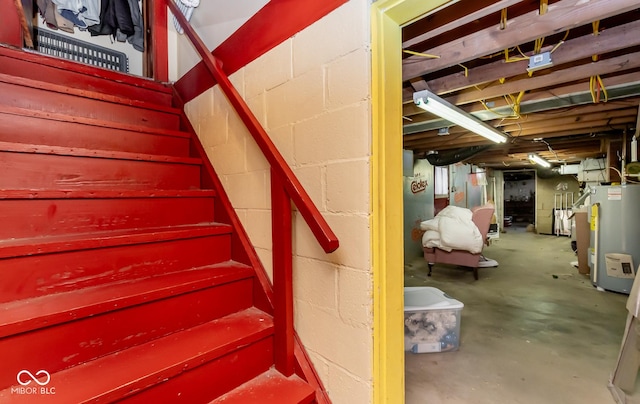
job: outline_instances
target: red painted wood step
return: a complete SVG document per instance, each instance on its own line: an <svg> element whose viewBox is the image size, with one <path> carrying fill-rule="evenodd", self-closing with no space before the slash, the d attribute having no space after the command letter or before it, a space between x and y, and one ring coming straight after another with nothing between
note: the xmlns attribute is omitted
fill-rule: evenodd
<svg viewBox="0 0 640 404"><path fill-rule="evenodd" d="M227 262L176 272L154 275L149 277L106 283L92 287L79 287L69 291L32 298L8 302L0 304L0 340L5 337L67 322L124 308L202 289L217 286L236 281L249 279L254 275L250 267L233 261Z"/></svg>
<svg viewBox="0 0 640 404"><path fill-rule="evenodd" d="M0 104L15 107L103 120L175 130L179 130L179 122L180 110L173 108L87 91L70 89L66 87L0 74Z"/></svg>
<svg viewBox="0 0 640 404"><path fill-rule="evenodd" d="M153 81L145 78L99 68L68 60L54 58L34 52L27 52L2 46L0 46L0 73L42 81L73 88L88 89L95 92L105 93L137 100L149 100L162 105L171 106L173 92L170 85Z"/></svg>
<svg viewBox="0 0 640 404"><path fill-rule="evenodd" d="M10 142L0 142L0 151L29 154L39 154L63 156L100 158L114 160L128 160L139 161L162 162L178 164L188 164L197 165L201 163L201 158L183 157L165 155L134 153L123 151L117 151L88 149L77 147L68 147L49 145L40 145Z"/></svg>
<svg viewBox="0 0 640 404"><path fill-rule="evenodd" d="M13 199L9 199L0 190L0 239L37 237L71 233L85 233L132 228L157 227L206 223L214 222L214 200L215 192L211 190L192 190L189 195L165 192L160 195L132 191L130 195L127 190L117 191L94 192L90 194L79 192L70 192L77 194L75 198L68 195L61 199L53 198L33 198L31 191L13 192Z"/></svg>
<svg viewBox="0 0 640 404"><path fill-rule="evenodd" d="M181 157L146 155L122 152L97 151L53 146L41 146L12 143L0 143L0 172L12 172L11 176L0 176L0 189L21 189L27 188L58 189L76 189L81 188L104 189L117 188L140 189L194 189L200 186L200 159Z"/></svg>
<svg viewBox="0 0 640 404"><path fill-rule="evenodd" d="M134 153L188 157L189 151L190 135L184 132L131 124L127 124L90 118L86 118L50 112L45 112L22 108L0 105L0 142L9 142L103 150L122 151Z"/></svg>
<svg viewBox="0 0 640 404"><path fill-rule="evenodd" d="M181 293L172 294L171 285L167 285L158 292L163 297L129 306L119 307L115 302L110 311L90 316L80 308L83 315L75 319L71 310L69 317L75 321L61 323L64 312L52 313L52 322L59 322L53 326L46 327L15 335L0 338L0 351L6 364L0 367L0 389L15 383L15 375L22 368L45 368L50 372L55 372L107 355L133 347L176 332L196 326L252 306L252 292L253 282L250 278L236 281ZM46 316L42 316L39 321L46 324ZM115 287L111 293L120 293L119 288ZM91 294L94 289L80 291ZM177 287L173 292L177 292L181 288ZM139 287L145 286L143 281ZM34 316L41 314L33 312Z"/></svg>
<svg viewBox="0 0 640 404"><path fill-rule="evenodd" d="M313 388L303 380L295 375L286 377L273 368L224 395L212 401L211 404L249 404L253 403L268 404L309 404L314 402L315 398L315 392Z"/></svg>
<svg viewBox="0 0 640 404"><path fill-rule="evenodd" d="M242 346L236 351L231 352L221 357L168 379L164 380L160 383L118 401L122 404L127 403L143 404L152 403L183 403L187 404L206 403L265 371L273 364L273 337L269 336L257 342Z"/></svg>
<svg viewBox="0 0 640 404"><path fill-rule="evenodd" d="M229 402L287 402L306 403L314 401L314 388L296 376L285 378L273 370L273 324L266 277L240 262L255 262L243 231L213 221L236 222L226 197L200 188L217 188L220 182L210 166L188 156L206 157L181 110L173 107L173 90L171 86L78 64L0 47L0 171L9 174L0 178L0 274L0 402L59 403L101 402L140 403L159 402L208 403L217 398ZM22 371L50 375L44 391L26 392L18 382Z"/></svg>
<svg viewBox="0 0 640 404"><path fill-rule="evenodd" d="M104 101L108 103L118 104L126 106L160 112L166 112L170 114L179 114L180 110L171 106L158 104L148 100L138 100L120 96L109 93L100 92L85 88L74 88L36 79L35 80L17 76L0 73L0 83L10 85L14 85L23 89L30 89L40 91L42 96L46 93L58 93L62 95L71 95L89 101ZM9 97L5 99L12 100L15 98Z"/></svg>
<svg viewBox="0 0 640 404"><path fill-rule="evenodd" d="M133 229L127 229L98 232L70 234L32 238L0 240L0 258L31 256L53 253L119 246L127 244L133 244L148 243L185 238L205 237L212 235L227 234L231 231L228 225L211 223L189 225L153 228Z"/></svg>
<svg viewBox="0 0 640 404"><path fill-rule="evenodd" d="M51 372L48 388L55 388L55 394L19 394L16 376L20 369L15 368L13 392L11 386L0 392L0 402L7 401L18 403L61 403L112 402L131 396L133 402L162 402L149 400L144 394L148 392L152 394L154 385L161 389L164 383L170 383L172 379L192 373L205 372L207 384L181 386L187 396L198 390L209 396L208 401L215 398L216 389L225 388L225 378L249 380L257 370L265 371L273 360L272 339L273 324L270 316L254 307L242 311L109 355L57 372ZM170 395L164 395L164 402L174 402ZM34 366L46 371L46 364ZM177 397L182 390L176 390L173 395ZM221 365L210 370L219 360Z"/></svg>
<svg viewBox="0 0 640 404"><path fill-rule="evenodd" d="M70 236L62 236L17 240L7 240L0 242L0 253L7 257L0 261L0 303L31 298L114 282L124 281L181 271L228 261L231 259L231 228L226 225L184 226L176 228L163 228L126 231L117 231Z"/></svg>

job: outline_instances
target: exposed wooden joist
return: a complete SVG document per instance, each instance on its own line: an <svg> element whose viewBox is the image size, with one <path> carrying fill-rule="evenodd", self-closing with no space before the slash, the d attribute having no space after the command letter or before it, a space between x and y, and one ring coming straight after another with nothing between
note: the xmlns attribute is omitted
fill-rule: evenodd
<svg viewBox="0 0 640 404"><path fill-rule="evenodd" d="M530 121L525 120L505 121L496 123L495 126L506 132L516 132L524 130L535 129L540 130L544 128L565 125L576 125L580 123L617 118L628 117L635 117L637 113L636 108L629 108L625 109L617 109L608 111L574 114L572 111L570 117L568 113L553 117L547 115L535 114Z"/></svg>
<svg viewBox="0 0 640 404"><path fill-rule="evenodd" d="M584 84L570 84L558 87L554 87L553 94L548 94L541 92L533 92L525 94L521 104L523 105L531 102L560 97L570 94L574 94L585 91ZM631 71L633 72L620 74L605 78L607 87L640 82L640 71ZM409 90L406 87L403 91L403 103L403 116L410 116L415 113L423 113L424 111L413 104L413 91ZM484 109L481 105L476 105L472 106L468 105L460 108L468 112L475 112ZM506 105L503 99L495 99L495 109Z"/></svg>
<svg viewBox="0 0 640 404"><path fill-rule="evenodd" d="M538 114L523 115L523 119L530 119L535 120L539 116L543 119L553 119L554 115L559 113L572 115L575 114L590 114L622 108L636 108L640 103L640 97L631 97L627 98L614 100L606 103L575 105L568 110L567 107L560 107L557 109L551 109L539 115ZM427 122L434 119L430 114L425 112L421 115L413 115L411 124L415 124L423 121ZM575 94L577 86L569 86L558 89L554 89L554 93L558 90L558 96L569 94ZM404 135L405 138L411 139L424 137L429 131L426 131L413 133ZM469 105L462 108L465 110L474 112L484 108L474 103L472 109ZM549 99L548 95L538 93L530 95L536 97L543 99ZM497 100L497 108L506 105L505 100ZM464 131L455 126L450 128L450 133L455 133L459 130ZM494 125L498 125L499 120L495 120L487 123ZM640 78L640 73L637 73L632 76L633 79ZM622 76L616 76L606 80L613 80ZM505 122L509 122L513 120L505 120Z"/></svg>
<svg viewBox="0 0 640 404"><path fill-rule="evenodd" d="M590 141L579 144L575 141L570 143L554 144L551 145L552 150L559 154L575 153L585 150L589 152L598 152L601 148L601 140L593 140L595 141ZM548 147L546 144L539 142L530 142L525 145L522 145L517 148L517 153L542 152L548 151ZM492 149L487 153L487 157L490 157L493 153L494 155L501 154L503 155L508 154L513 154L512 150L513 146L508 146L504 147L499 147Z"/></svg>
<svg viewBox="0 0 640 404"><path fill-rule="evenodd" d="M637 52L608 59L600 60L597 62L561 70L557 70L550 74L531 77L508 82L479 90L460 93L446 98L447 101L456 105L465 104L477 101L491 99L497 97L501 97L505 94L516 94L522 91L526 91L559 85L569 82L587 79L592 76L609 74L640 67L640 52ZM588 90L588 86L584 90Z"/></svg>
<svg viewBox="0 0 640 404"><path fill-rule="evenodd" d="M623 129L627 126L634 123L634 117L626 117L587 122L581 125L565 125L549 130L531 130L523 131L512 137L509 142L529 141L535 138L539 138L550 139L556 137L579 135L611 131L613 129ZM477 135L470 133L460 135L438 136L434 131L430 136L420 139L403 142L406 148L424 147L435 150L440 149L440 150L481 145L492 144L491 142Z"/></svg>
<svg viewBox="0 0 640 404"><path fill-rule="evenodd" d="M523 120L498 122L493 122L492 126L498 127L503 131L514 135L539 134L543 134L548 131L552 131L563 130L567 128L588 128L594 125L600 126L608 122L621 123L632 123L637 114L637 108L629 108L625 109L597 112L593 112L577 115L573 114L568 116L565 114L551 118L547 116L537 115L530 121ZM437 136L437 131L426 131L428 132L415 133L402 137L405 144L409 145L414 141L419 141L426 138ZM454 136L464 135L470 133L465 129L455 126L449 129L449 136L453 136L451 142L455 142Z"/></svg>
<svg viewBox="0 0 640 404"><path fill-rule="evenodd" d="M541 151L534 149L527 152L508 154L482 154L482 156L474 156L472 159L485 164L490 164L501 163L502 161L519 160L528 161L528 153L537 153L542 157L549 160L555 160L556 158L567 162L574 161L579 161L583 158L592 156L602 153L597 147L590 147L584 151L577 150L573 151L558 151L555 155L551 152Z"/></svg>
<svg viewBox="0 0 640 404"><path fill-rule="evenodd" d="M565 30L586 24L638 8L637 0L563 0L549 5L547 14L539 15L537 10L509 20L506 29L500 30L497 23L495 28L474 33L423 52L440 56L438 59L427 59L417 56L406 58L403 64L403 79L407 80L417 77L483 56L495 53L505 49Z"/></svg>
<svg viewBox="0 0 640 404"><path fill-rule="evenodd" d="M550 137L548 135L567 130L577 130L581 129L586 134L590 133L594 127L605 127L609 126L618 128L621 125L634 124L636 119L635 115L627 116L614 118L610 118L591 121L591 120L582 122L560 125L553 127L539 127L513 132L519 137L525 136L526 137Z"/></svg>
<svg viewBox="0 0 640 404"><path fill-rule="evenodd" d="M548 150L547 145L540 142L529 141L527 142L521 142L516 145L496 145L481 154L489 160L492 156L503 156L511 154L544 151ZM561 144L552 144L551 147L557 153L570 153L574 154L582 152L593 153L597 153L602 151L602 140L599 139L582 142L577 141L569 142L564 142ZM428 151L429 150L446 150L441 148L417 147L412 150Z"/></svg>
<svg viewBox="0 0 640 404"><path fill-rule="evenodd" d="M460 17L448 23L403 42L402 45L405 49L457 28L465 24L472 22L489 15L500 11L504 8L517 4L524 0L500 0L483 8L473 11L468 10L476 4L470 4L467 2L460 2L450 6L452 9L456 7L460 9L459 13Z"/></svg>
<svg viewBox="0 0 640 404"><path fill-rule="evenodd" d="M416 78L417 79L411 80L411 84L413 91L420 91L427 90L430 88L425 80Z"/></svg>
<svg viewBox="0 0 640 404"><path fill-rule="evenodd" d="M555 66L590 57L594 54L604 54L629 47L640 45L640 21L635 21L630 23L605 30L596 36L590 34L565 42L552 53L552 60ZM429 81L428 85L432 92L440 94L456 91L473 86L491 82L525 73L528 65L528 60L505 63L504 59L493 63L470 69L467 76L463 72L457 73ZM551 46L544 50L550 50Z"/></svg>

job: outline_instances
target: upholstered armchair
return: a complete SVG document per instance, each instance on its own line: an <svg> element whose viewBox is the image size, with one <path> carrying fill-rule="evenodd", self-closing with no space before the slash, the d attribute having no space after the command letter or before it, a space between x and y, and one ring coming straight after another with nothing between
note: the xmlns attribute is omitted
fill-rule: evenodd
<svg viewBox="0 0 640 404"><path fill-rule="evenodd" d="M465 250L453 250L448 252L439 248L430 248L424 247L424 257L428 264L429 270L428 276L431 276L433 266L436 264L446 264L463 266L472 268L476 281L478 278L478 264L482 256L481 252L475 254ZM494 212L494 208L491 204L477 207L471 209L472 213L472 222L476 225L482 236L482 240L487 241L487 235Z"/></svg>

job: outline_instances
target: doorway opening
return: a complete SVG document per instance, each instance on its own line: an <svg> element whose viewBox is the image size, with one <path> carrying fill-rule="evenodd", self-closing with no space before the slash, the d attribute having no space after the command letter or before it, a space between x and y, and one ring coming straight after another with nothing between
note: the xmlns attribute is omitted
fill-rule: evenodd
<svg viewBox="0 0 640 404"><path fill-rule="evenodd" d="M526 228L529 226L535 226L536 176L535 170L524 170L522 171L504 171L504 219L503 226L505 229L512 228Z"/></svg>

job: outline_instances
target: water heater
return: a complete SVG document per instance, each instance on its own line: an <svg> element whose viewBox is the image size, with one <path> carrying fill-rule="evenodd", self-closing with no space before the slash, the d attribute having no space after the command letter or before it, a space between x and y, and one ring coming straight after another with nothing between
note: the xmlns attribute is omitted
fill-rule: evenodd
<svg viewBox="0 0 640 404"><path fill-rule="evenodd" d="M627 185L597 186L592 188L590 197L591 209L589 217L591 230L589 262L592 283L596 286L606 290L629 294L635 277L635 268L640 262L640 185L632 184Z"/></svg>

